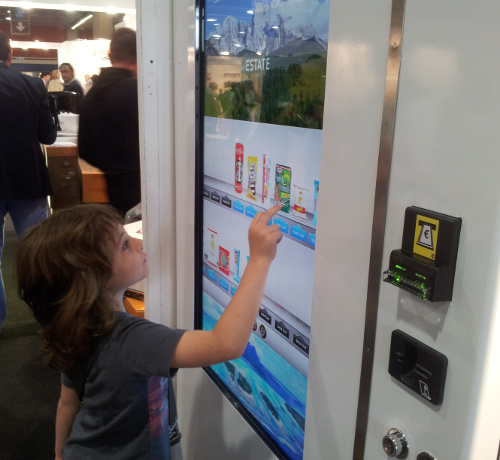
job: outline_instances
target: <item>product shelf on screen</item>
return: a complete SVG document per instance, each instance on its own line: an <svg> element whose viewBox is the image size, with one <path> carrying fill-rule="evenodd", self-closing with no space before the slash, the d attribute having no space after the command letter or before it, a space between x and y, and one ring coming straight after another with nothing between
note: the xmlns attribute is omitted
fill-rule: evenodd
<svg viewBox="0 0 500 460"><path fill-rule="evenodd" d="M203 192L204 199L208 200L230 211L245 215L251 219L260 211L264 211L274 204L274 199L267 207L262 204L260 200L254 201L247 200L242 196L238 196L230 192L231 186L221 181L205 176ZM273 219L273 224L278 224L285 237L286 237L315 251L316 239L316 230L312 223L313 217L312 213L306 213L306 220L295 218L290 213L290 217L285 213L279 212Z"/></svg>
<svg viewBox="0 0 500 460"><path fill-rule="evenodd" d="M254 327L253 333L268 344L275 351L282 356L300 372L307 377L310 340L310 327L274 301L268 297L264 295ZM204 288L216 300L223 305L228 303L224 296L232 297L236 291L238 284L232 281L232 276L228 277L223 274L205 258L203 265Z"/></svg>

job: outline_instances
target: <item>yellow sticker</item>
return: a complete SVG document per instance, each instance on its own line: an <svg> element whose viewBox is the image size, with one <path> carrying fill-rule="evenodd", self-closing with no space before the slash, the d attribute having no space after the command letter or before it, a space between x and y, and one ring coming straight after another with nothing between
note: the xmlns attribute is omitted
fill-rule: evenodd
<svg viewBox="0 0 500 460"><path fill-rule="evenodd" d="M439 220L433 219L426 216L417 215L415 230L413 252L429 259L435 260L436 256L436 251L438 239L439 224Z"/></svg>

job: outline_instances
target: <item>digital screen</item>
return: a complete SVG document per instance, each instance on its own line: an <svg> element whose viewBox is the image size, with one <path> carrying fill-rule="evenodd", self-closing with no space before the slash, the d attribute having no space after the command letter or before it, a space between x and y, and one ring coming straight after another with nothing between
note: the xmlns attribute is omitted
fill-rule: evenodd
<svg viewBox="0 0 500 460"><path fill-rule="evenodd" d="M198 146L200 156L199 185L198 252L197 327L211 331L237 289L249 258L248 229L254 215L280 202L283 206L272 222L279 225L284 235L269 273L258 316L244 354L240 359L210 367L205 370L277 456L284 459L302 459L303 455L313 282L320 169L328 35L329 0L264 1L238 0L207 0L200 4L201 37L200 54L200 119Z"/></svg>

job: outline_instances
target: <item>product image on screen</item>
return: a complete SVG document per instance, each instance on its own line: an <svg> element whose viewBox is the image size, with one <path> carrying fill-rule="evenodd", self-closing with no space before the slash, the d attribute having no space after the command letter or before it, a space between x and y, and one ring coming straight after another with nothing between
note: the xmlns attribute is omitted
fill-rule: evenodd
<svg viewBox="0 0 500 460"><path fill-rule="evenodd" d="M279 203L283 206L270 223L278 225L284 235L269 272L258 315L246 350L240 359L207 368L207 373L277 456L283 459L303 459L305 431L307 382L311 333L312 298L318 204L321 200L320 181L323 112L328 36L329 0L284 1L209 0L204 3L203 50L201 70L203 115L200 119L202 167L198 179L201 183L200 212L200 235L201 292L197 293L197 323L203 330L211 330L237 290L249 258L248 229L254 215Z"/></svg>

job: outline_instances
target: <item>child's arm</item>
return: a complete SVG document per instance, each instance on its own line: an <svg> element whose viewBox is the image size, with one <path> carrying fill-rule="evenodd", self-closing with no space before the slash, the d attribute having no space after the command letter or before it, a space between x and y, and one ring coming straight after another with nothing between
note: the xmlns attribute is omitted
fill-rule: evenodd
<svg viewBox="0 0 500 460"><path fill-rule="evenodd" d="M81 406L81 404L75 391L61 384L61 393L57 408L55 442L55 460L63 460L63 455L64 445L71 432L74 420Z"/></svg>
<svg viewBox="0 0 500 460"><path fill-rule="evenodd" d="M281 205L277 205L264 212L259 212L252 221L249 230L250 257L239 285L232 299L212 331L188 331L183 334L172 357L171 366L176 368L189 367L202 367L222 362L240 357L244 351L257 316L266 281L268 271L277 251L277 244L281 241L282 235L278 225L268 225L272 217L281 209Z"/></svg>

